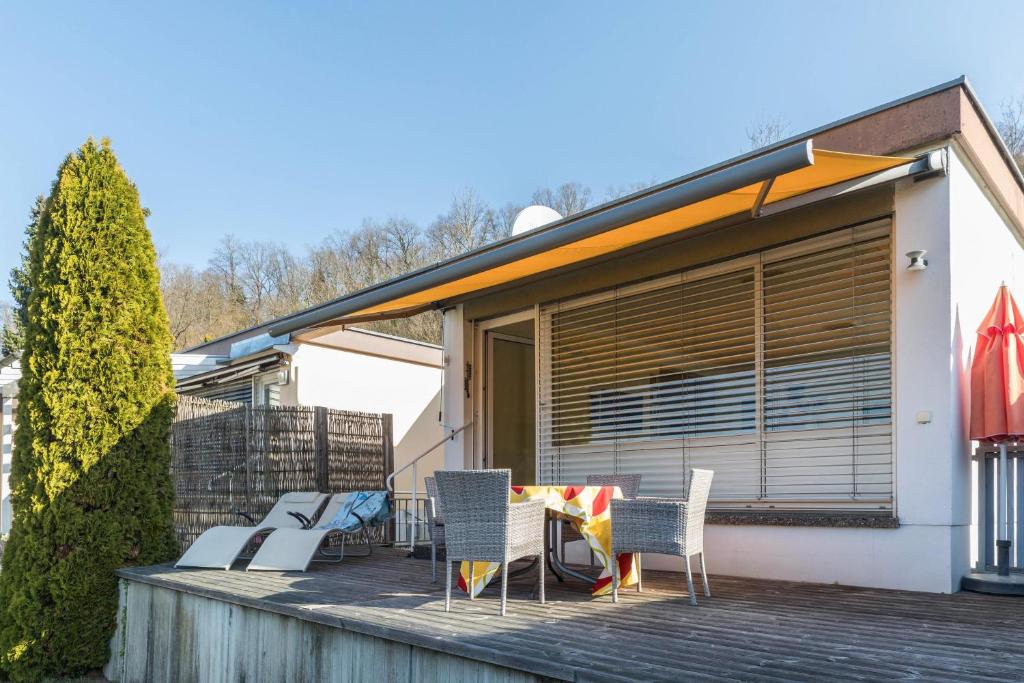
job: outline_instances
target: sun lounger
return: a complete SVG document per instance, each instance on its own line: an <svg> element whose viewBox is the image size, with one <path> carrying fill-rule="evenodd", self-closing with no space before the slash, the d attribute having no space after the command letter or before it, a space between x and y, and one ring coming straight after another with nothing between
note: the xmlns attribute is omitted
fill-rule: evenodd
<svg viewBox="0 0 1024 683"><path fill-rule="evenodd" d="M266 539L248 566L246 571L306 571L312 561L340 562L345 554L344 541L346 534L361 533L366 541L368 552L372 552L369 534L370 528L384 523L391 517L391 501L386 491L344 493L333 496L321 516L318 525L311 529L283 528L277 530ZM325 541L336 535L341 535L341 546L337 552L327 551Z"/></svg>
<svg viewBox="0 0 1024 683"><path fill-rule="evenodd" d="M291 528L296 529L311 525L327 498L327 494L312 492L293 492L282 496L262 521L251 526L215 526L201 534L178 561L175 567L192 567L229 569L254 537L279 529Z"/></svg>

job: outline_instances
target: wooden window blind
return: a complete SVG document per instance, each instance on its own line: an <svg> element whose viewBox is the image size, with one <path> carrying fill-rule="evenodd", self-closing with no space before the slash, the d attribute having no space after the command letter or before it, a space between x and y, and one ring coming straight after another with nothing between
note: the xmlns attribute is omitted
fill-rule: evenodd
<svg viewBox="0 0 1024 683"><path fill-rule="evenodd" d="M539 346L538 478L544 483L581 483L589 472L640 472L645 495L682 495L688 468L705 467L716 470L713 499L723 506L887 507L892 497L890 229L886 222L848 229L728 263L541 307Z"/></svg>

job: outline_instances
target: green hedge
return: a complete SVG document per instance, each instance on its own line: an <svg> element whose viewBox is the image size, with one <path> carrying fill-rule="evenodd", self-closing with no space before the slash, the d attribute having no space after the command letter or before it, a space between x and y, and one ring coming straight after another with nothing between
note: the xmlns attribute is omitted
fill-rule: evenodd
<svg viewBox="0 0 1024 683"><path fill-rule="evenodd" d="M116 620L117 586L113 570L124 566L160 562L173 558L178 550L172 527L168 436L173 410L173 377L170 365L171 336L160 296L156 255L137 192L106 142L89 141L64 161L27 244L24 346L11 477L13 523L0 574L0 666L14 681L77 675L104 665Z"/></svg>

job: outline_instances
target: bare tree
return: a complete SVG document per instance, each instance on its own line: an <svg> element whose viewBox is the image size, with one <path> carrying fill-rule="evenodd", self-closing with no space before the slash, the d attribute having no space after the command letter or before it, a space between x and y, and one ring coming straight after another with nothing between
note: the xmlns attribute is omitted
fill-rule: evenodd
<svg viewBox="0 0 1024 683"><path fill-rule="evenodd" d="M175 350L181 350L243 328L248 324L248 317L236 302L223 296L223 289L216 273L211 269L199 271L193 267L161 262L161 290L170 325Z"/></svg>
<svg viewBox="0 0 1024 683"><path fill-rule="evenodd" d="M748 150L755 150L785 139L789 134L790 123L778 115L763 117L747 128L746 133L748 144Z"/></svg>
<svg viewBox="0 0 1024 683"><path fill-rule="evenodd" d="M547 188L540 188L533 193L532 198L533 203L547 206L559 212L564 218L583 211L589 206L591 194L590 189L577 182L564 183L554 190Z"/></svg>
<svg viewBox="0 0 1024 683"><path fill-rule="evenodd" d="M1024 169L1024 97L1015 97L1003 102L1000 119L997 124L997 128L1019 168Z"/></svg>
<svg viewBox="0 0 1024 683"><path fill-rule="evenodd" d="M356 230L337 230L299 255L275 242L243 241L229 234L220 241L205 270L161 261L163 294L177 350L333 299L485 245L508 235L520 206L510 202L496 212L470 188L454 196L447 210L425 230L405 218L391 217L381 221L366 219ZM439 343L442 317L435 310L414 317L366 323L366 327L390 334ZM554 190L543 189L534 194L534 201L551 206L566 216L583 211L590 203L590 190L578 183L567 183Z"/></svg>
<svg viewBox="0 0 1024 683"><path fill-rule="evenodd" d="M612 201L637 192L644 190L657 184L656 180L647 182L638 181L616 186L609 186L606 191L605 197L605 201Z"/></svg>
<svg viewBox="0 0 1024 683"><path fill-rule="evenodd" d="M469 251L494 241L501 236L493 212L470 187L453 198L448 211L437 218L427 231L427 237L431 261L438 261Z"/></svg>
<svg viewBox="0 0 1024 683"><path fill-rule="evenodd" d="M403 218L392 217L388 219L380 226L383 236L385 270L389 279L420 268L426 265L426 248L422 231L414 222Z"/></svg>
<svg viewBox="0 0 1024 683"><path fill-rule="evenodd" d="M241 259L241 244L233 234L227 234L221 240L209 262L210 269L219 277L219 281L223 289L223 294L225 298L240 306L244 304L244 296L241 289L240 281Z"/></svg>
<svg viewBox="0 0 1024 683"><path fill-rule="evenodd" d="M512 234L512 229L516 218L525 206L509 202L495 213L496 226L500 237L506 237Z"/></svg>

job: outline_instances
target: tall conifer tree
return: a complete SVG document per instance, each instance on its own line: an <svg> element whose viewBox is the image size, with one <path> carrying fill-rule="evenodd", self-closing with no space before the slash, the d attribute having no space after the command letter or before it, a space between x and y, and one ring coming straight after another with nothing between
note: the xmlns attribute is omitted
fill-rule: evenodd
<svg viewBox="0 0 1024 683"><path fill-rule="evenodd" d="M173 412L173 378L169 356L171 340L159 290L156 256L137 190L120 166L108 143L90 140L64 161L29 238L24 276L24 335L18 418L11 473L13 524L0 575L0 665L14 681L78 674L104 665L116 620L117 588L115 569L171 559L178 551L172 527L168 434Z"/></svg>

